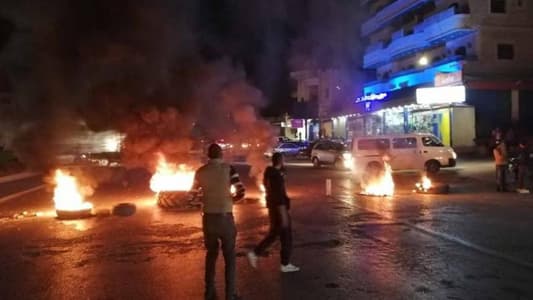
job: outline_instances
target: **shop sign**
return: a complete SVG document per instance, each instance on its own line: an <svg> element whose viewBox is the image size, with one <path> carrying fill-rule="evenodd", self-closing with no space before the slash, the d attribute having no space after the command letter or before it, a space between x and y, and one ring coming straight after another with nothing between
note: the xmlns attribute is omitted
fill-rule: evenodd
<svg viewBox="0 0 533 300"><path fill-rule="evenodd" d="M363 97L358 97L355 102L356 103L371 101L377 101L385 99L388 95L387 93L381 93L377 94L371 93L373 94L362 96Z"/></svg>
<svg viewBox="0 0 533 300"><path fill-rule="evenodd" d="M448 86L456 85L458 84L462 84L462 71L456 71L458 72L444 73L438 73L435 75L434 82L435 87Z"/></svg>
<svg viewBox="0 0 533 300"><path fill-rule="evenodd" d="M301 119L291 119L291 123L290 123L292 128L303 128L304 126L303 127L304 122L303 121L305 120Z"/></svg>
<svg viewBox="0 0 533 300"><path fill-rule="evenodd" d="M418 104L428 105L437 104L442 104L461 103L465 102L466 98L465 86L461 85L461 86L433 87L435 88L418 88L416 91L416 100Z"/></svg>

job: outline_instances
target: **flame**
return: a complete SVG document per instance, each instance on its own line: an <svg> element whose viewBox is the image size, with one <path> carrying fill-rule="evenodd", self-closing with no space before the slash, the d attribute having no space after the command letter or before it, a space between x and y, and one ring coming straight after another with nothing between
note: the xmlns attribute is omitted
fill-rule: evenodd
<svg viewBox="0 0 533 300"><path fill-rule="evenodd" d="M70 175L59 169L58 168L55 172L54 182L55 184L53 200L54 200L56 210L67 211L78 211L83 210L92 209L93 205L89 202L85 202L84 197L76 178Z"/></svg>
<svg viewBox="0 0 533 300"><path fill-rule="evenodd" d="M163 155L160 155L156 171L150 181L150 187L153 192L170 191L189 191L193 185L195 173L191 168L184 164L175 165L177 164L168 163Z"/></svg>
<svg viewBox="0 0 533 300"><path fill-rule="evenodd" d="M394 189L395 185L392 176L392 170L390 164L383 160L383 169L378 176L374 176L373 178L369 178L368 182L362 182L361 184L362 190L361 194L376 196L392 196L394 193Z"/></svg>
<svg viewBox="0 0 533 300"><path fill-rule="evenodd" d="M261 193L259 202L264 206L266 206L266 191L265 186L261 183L258 184L258 185L260 193Z"/></svg>
<svg viewBox="0 0 533 300"><path fill-rule="evenodd" d="M421 180L421 182L416 183L416 188L419 190L423 191L427 191L432 187L432 183L430 179L425 175L424 175Z"/></svg>

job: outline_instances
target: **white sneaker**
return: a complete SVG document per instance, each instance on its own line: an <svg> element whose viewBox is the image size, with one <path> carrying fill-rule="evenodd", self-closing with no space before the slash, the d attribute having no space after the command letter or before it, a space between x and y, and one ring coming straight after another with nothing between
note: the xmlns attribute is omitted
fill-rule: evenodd
<svg viewBox="0 0 533 300"><path fill-rule="evenodd" d="M281 272L284 273L296 272L300 271L300 268L293 265L289 263L290 264L285 265L281 265Z"/></svg>
<svg viewBox="0 0 533 300"><path fill-rule="evenodd" d="M528 194L531 192L527 189L517 189L517 192L523 194Z"/></svg>
<svg viewBox="0 0 533 300"><path fill-rule="evenodd" d="M256 269L257 267L257 262L258 258L254 251L251 251L247 253L247 255L248 261L250 265L251 266Z"/></svg>

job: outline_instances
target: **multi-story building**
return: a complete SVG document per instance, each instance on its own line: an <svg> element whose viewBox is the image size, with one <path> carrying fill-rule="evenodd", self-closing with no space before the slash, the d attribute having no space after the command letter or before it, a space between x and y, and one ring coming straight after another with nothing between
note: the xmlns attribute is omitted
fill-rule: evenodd
<svg viewBox="0 0 533 300"><path fill-rule="evenodd" d="M358 134L373 134L412 131L430 131L441 137L445 143L457 146L471 146L475 137L486 137L494 127L533 120L533 68L533 2L524 0L361 0L361 7L367 11L368 17L361 27L361 35L366 44L363 65L365 69L375 71L374 80L365 83L362 96L359 100L360 110L366 112L363 116L350 120L350 128Z"/></svg>
<svg viewBox="0 0 533 300"><path fill-rule="evenodd" d="M338 117L342 115L354 110L353 103L353 96L357 91L361 89L359 82L360 75L355 72L347 72L346 70L329 68L331 69L309 69L291 72L290 76L295 81L295 86L293 97L296 99L297 115L291 117L302 118L302 121L292 122L302 126L303 138L311 140L319 138L346 138L346 117Z"/></svg>

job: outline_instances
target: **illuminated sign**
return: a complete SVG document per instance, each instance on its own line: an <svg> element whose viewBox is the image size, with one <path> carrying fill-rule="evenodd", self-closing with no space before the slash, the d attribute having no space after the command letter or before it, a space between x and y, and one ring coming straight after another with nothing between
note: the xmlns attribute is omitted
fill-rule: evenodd
<svg viewBox="0 0 533 300"><path fill-rule="evenodd" d="M444 73L436 73L434 81L434 85L437 87L442 86L447 86L454 85L462 83L462 71L456 71L458 72Z"/></svg>
<svg viewBox="0 0 533 300"><path fill-rule="evenodd" d="M358 103L362 102L371 101L381 100L385 99L388 95L387 93L381 93L377 94L371 93L373 94L362 96L363 97L358 97L355 102Z"/></svg>
<svg viewBox="0 0 533 300"><path fill-rule="evenodd" d="M446 87L422 88L418 88L416 91L416 100L418 104L426 104L424 105L439 104L462 103L466 101L466 94L464 86L448 86Z"/></svg>

